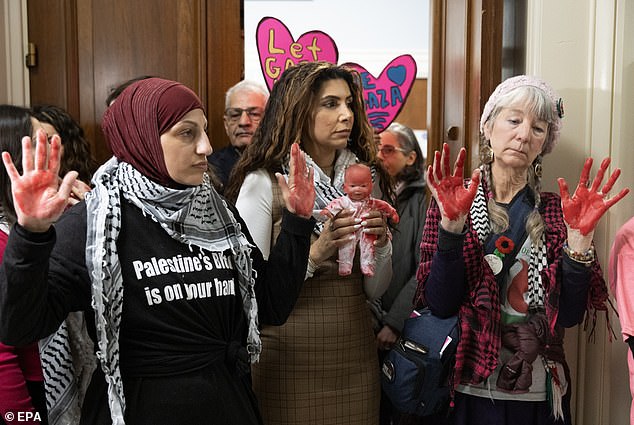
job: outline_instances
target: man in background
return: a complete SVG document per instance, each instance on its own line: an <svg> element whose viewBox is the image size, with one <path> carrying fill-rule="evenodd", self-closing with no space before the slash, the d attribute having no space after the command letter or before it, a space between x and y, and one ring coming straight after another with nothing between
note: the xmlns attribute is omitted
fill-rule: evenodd
<svg viewBox="0 0 634 425"><path fill-rule="evenodd" d="M227 183L231 171L243 151L251 142L252 137L260 123L269 94L268 90L263 85L247 80L243 80L233 86L226 92L225 101L224 126L231 144L213 153L207 158L214 172L224 187Z"/></svg>

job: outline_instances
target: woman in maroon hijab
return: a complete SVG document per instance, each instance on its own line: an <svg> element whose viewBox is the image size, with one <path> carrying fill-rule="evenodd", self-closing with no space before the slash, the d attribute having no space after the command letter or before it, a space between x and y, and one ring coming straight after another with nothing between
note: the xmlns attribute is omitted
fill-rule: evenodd
<svg viewBox="0 0 634 425"><path fill-rule="evenodd" d="M313 187L301 184L313 180L298 149L294 149L293 168L288 184L280 175L286 203L283 230L268 261L263 260L235 209L217 194L209 182L206 157L211 153L204 110L197 96L189 88L172 81L152 77L129 85L105 112L102 127L114 156L97 171L93 180L95 187L85 200L62 215L76 172L71 172L58 184L60 140L54 136L48 156L46 136L38 132L34 155L29 137L23 139L23 173L19 174L7 152L2 157L12 182L17 221L8 243L0 275L0 340L11 345L39 340L54 331L70 311L91 311L89 327L99 362L84 400L81 423L146 424L255 424L262 423L251 388L249 362L257 361L261 348L258 323L282 324L290 313L305 277L312 227Z"/></svg>

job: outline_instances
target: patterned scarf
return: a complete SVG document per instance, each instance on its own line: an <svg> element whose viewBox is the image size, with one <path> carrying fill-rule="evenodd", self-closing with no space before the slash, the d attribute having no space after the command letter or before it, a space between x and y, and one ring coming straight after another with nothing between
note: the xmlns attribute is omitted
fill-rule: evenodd
<svg viewBox="0 0 634 425"><path fill-rule="evenodd" d="M55 333L39 341L39 350L43 369L49 425L63 425L80 423L81 407L85 393L97 364L94 352L94 345L87 332L86 325L83 312L71 312Z"/></svg>
<svg viewBox="0 0 634 425"><path fill-rule="evenodd" d="M530 310L535 310L544 306L544 292L542 284L541 272L545 269L547 265L546 261L547 257L546 248L545 233L542 233L540 244L531 243L531 251L529 263L528 278L528 298L527 303ZM490 232L490 226L487 207L487 199L483 182L479 187L471 207L470 212L474 229L478 235L480 242L484 245L487 238Z"/></svg>
<svg viewBox="0 0 634 425"><path fill-rule="evenodd" d="M88 218L86 255L88 271L92 281L92 305L94 310L97 333L97 355L107 381L109 403L113 424L124 424L125 403L119 364L119 333L123 303L123 282L116 244L121 226L121 197L141 209L145 215L160 224L171 237L180 242L212 251L231 250L239 276L239 284L244 310L248 320L247 350L250 354L252 362L258 361L261 350L257 318L257 305L253 288L254 284L250 245L224 200L216 193L206 178L204 183L198 186L179 190L167 188L147 178L132 166L113 157L99 169L93 178L95 188L86 195L87 213Z"/></svg>
<svg viewBox="0 0 634 425"><path fill-rule="evenodd" d="M531 251L529 260L527 301L529 312L544 312L545 293L542 281L542 271L548 267L545 235L545 231L538 246L531 240ZM548 400L555 418L562 421L564 417L562 398L567 389L567 385L562 385L562 381L558 378L556 362L548 358L544 352L541 356L547 377L546 381ZM473 226L477 233L480 242L484 245L490 230L488 217L486 196L483 183L479 187L470 211L473 222ZM509 369L514 370L519 367L516 363L532 359L529 363L536 358L536 352L530 355L522 350L521 354L517 353L505 364L498 380L498 384L506 382L503 378ZM545 324L544 328L548 327L548 321L545 314L541 313L532 317L530 321L536 321L536 317L542 317ZM513 377L519 379L527 381L525 390L530 386L530 371L527 376ZM550 332L546 331L542 341L546 344L547 336ZM529 324L529 326L510 329L533 329ZM563 363L563 350L562 349L561 359ZM513 361L515 368L510 366ZM509 390L513 386L505 388ZM561 343L561 338L557 342Z"/></svg>

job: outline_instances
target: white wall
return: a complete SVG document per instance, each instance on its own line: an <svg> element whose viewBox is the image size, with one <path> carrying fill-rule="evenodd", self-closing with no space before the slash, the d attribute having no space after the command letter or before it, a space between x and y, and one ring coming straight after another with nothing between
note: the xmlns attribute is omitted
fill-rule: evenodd
<svg viewBox="0 0 634 425"><path fill-rule="evenodd" d="M26 5L26 0L0 0L0 35L0 90L0 103L8 103L18 105L27 105L30 97L28 87L28 71L24 64L27 40Z"/></svg>
<svg viewBox="0 0 634 425"><path fill-rule="evenodd" d="M527 73L538 75L549 81L564 99L565 114L562 138L552 154L546 157L544 179L546 190L557 191L556 177L565 177L571 187L576 186L585 157L592 156L595 160L593 175L602 159L607 156L613 157L612 168L619 167L624 171L612 193L624 187L634 188L634 112L634 3L630 0L533 0L528 2L527 51ZM619 425L628 423L630 399L627 380L626 347L620 337L610 344L604 315L600 313L595 342L588 342L587 333L577 330L567 334L566 346L568 359L573 369L576 425ZM610 247L617 227L634 214L634 194L630 194L608 212L598 225L595 237L597 252L605 271ZM618 318L610 313L610 320L618 335Z"/></svg>
<svg viewBox="0 0 634 425"><path fill-rule="evenodd" d="M378 76L386 65L395 57L405 54L411 54L417 62L418 78L426 78L428 74L429 20L429 0L368 1L364 0L244 0L245 78L264 82L258 56L256 42L256 31L258 22L264 17L268 16L276 18L286 25L294 39L299 38L303 33L315 30L323 31L336 42L339 52L339 63L355 62L363 66L374 76Z"/></svg>

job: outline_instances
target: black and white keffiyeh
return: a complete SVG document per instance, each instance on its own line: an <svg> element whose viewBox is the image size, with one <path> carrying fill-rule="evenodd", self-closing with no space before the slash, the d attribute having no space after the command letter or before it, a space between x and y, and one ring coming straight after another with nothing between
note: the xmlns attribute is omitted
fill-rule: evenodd
<svg viewBox="0 0 634 425"><path fill-rule="evenodd" d="M86 257L88 270L92 283L92 306L94 310L97 334L97 356L105 375L108 387L108 398L113 424L124 424L123 413L126 408L119 364L119 338L123 301L123 283L116 245L121 226L121 197L141 209L144 214L161 225L164 230L175 240L211 251L231 250L239 277L239 284L244 310L248 320L247 350L253 363L258 360L261 349L259 334L250 245L234 216L206 178L202 185L179 190L165 187L148 179L132 166L113 157L100 168L92 179L96 187L86 195L87 213L87 238Z"/></svg>
<svg viewBox="0 0 634 425"><path fill-rule="evenodd" d="M527 302L529 309L544 308L544 291L542 283L541 273L547 266L547 254L546 249L545 234L542 234L542 239L540 244L536 244L531 240L531 249L528 274L528 287ZM486 195L483 181L481 181L471 207L470 212L473 227L476 232L481 243L484 245L489 233L491 232L487 206L487 195Z"/></svg>
<svg viewBox="0 0 634 425"><path fill-rule="evenodd" d="M39 341L39 351L44 375L48 420L49 425L61 425L78 424L80 420L82 403L97 362L94 352L94 345L88 334L83 312L71 312L55 333Z"/></svg>

